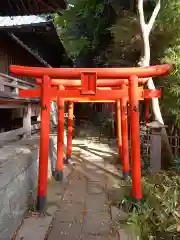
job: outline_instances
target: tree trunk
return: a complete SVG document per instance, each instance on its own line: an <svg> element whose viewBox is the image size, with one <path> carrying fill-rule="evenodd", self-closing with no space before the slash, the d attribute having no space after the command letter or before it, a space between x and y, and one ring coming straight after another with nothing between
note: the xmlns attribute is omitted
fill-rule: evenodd
<svg viewBox="0 0 180 240"><path fill-rule="evenodd" d="M138 8L139 12L140 24L142 32L144 52L144 54L143 58L141 62L141 66L149 66L150 64L150 51L151 51L150 47L150 43L149 36L151 31L157 15L158 15L160 9L160 5L161 1L159 0L156 5L153 12L148 24L145 22L143 4L143 0L138 0ZM164 128L162 131L163 150L165 150L161 152L165 154L162 156L164 160L165 164L162 166L165 167L170 164L173 160L173 156L171 148L169 142L166 130ZM152 101L152 106L154 117L155 115L155 120L157 120L163 124L165 124L164 123L161 112L158 98L153 98ZM147 85L149 89L155 89L155 86L152 78L149 78L148 81Z"/></svg>

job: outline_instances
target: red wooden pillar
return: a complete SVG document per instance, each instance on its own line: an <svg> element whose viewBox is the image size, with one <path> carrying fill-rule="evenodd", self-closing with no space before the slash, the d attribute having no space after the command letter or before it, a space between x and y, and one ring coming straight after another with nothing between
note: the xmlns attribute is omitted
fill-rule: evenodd
<svg viewBox="0 0 180 240"><path fill-rule="evenodd" d="M40 133L40 144L39 165L39 171L38 188L37 209L41 212L43 212L45 208L46 200L47 187L48 177L48 169L49 143L50 123L50 97L51 81L49 77L44 75L43 79L43 83L41 87L41 112Z"/></svg>
<svg viewBox="0 0 180 240"><path fill-rule="evenodd" d="M115 124L116 120L115 107L115 103L110 103L111 111L113 117L112 128L112 137L116 138L114 137L116 137Z"/></svg>
<svg viewBox="0 0 180 240"><path fill-rule="evenodd" d="M71 160L72 152L72 142L73 128L73 124L74 108L74 103L72 102L68 102L68 126L67 141L67 147L66 162L67 163Z"/></svg>
<svg viewBox="0 0 180 240"><path fill-rule="evenodd" d="M141 169L140 148L140 136L139 115L139 110L138 89L138 77L133 75L129 79L129 95L130 115L130 120L131 140L131 146L132 166L132 195L136 200L140 200L142 197L141 175Z"/></svg>
<svg viewBox="0 0 180 240"><path fill-rule="evenodd" d="M118 147L119 156L121 159L122 153L122 139L121 124L121 109L120 109L121 107L120 100L117 100L116 103L117 120L117 131Z"/></svg>
<svg viewBox="0 0 180 240"><path fill-rule="evenodd" d="M122 136L122 157L123 173L124 179L128 179L127 178L129 175L129 159L128 142L128 130L127 113L127 99L122 98L120 101L121 114L121 118ZM127 86L123 85L121 87L122 90L125 90Z"/></svg>
<svg viewBox="0 0 180 240"><path fill-rule="evenodd" d="M63 177L63 168L64 150L64 100L63 100L58 96L57 102L58 108L58 128L57 145L57 159L56 163L55 178L58 181L62 181ZM59 85L59 89L61 89L64 87L60 86Z"/></svg>

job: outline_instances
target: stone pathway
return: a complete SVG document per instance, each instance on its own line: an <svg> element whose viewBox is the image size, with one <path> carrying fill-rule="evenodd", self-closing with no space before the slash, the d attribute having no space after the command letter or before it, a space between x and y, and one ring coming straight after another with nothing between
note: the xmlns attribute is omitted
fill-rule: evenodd
<svg viewBox="0 0 180 240"><path fill-rule="evenodd" d="M120 211L114 206L111 204L120 201L121 192L122 176L120 167L116 164L119 160L115 149L107 144L101 144L93 141L93 139L78 138L73 140L73 163L69 165L65 168L65 176L63 184L55 182L50 183L48 193L48 204L47 215L43 218L34 217L28 218L19 232L16 239L31 240L44 240L42 239L51 240L119 240L127 240L128 238L123 229L119 228L119 223L117 229L117 222L127 217L125 213Z"/></svg>
<svg viewBox="0 0 180 240"><path fill-rule="evenodd" d="M87 179L84 175L75 170L71 175L69 181L69 185L65 193L63 198L59 204L60 209L56 212L54 220L52 223L52 227L48 236L47 240L54 240L59 239L64 240L79 239L86 240L90 239L94 240L117 239L112 237L111 232L111 220L110 209L108 205L108 197L98 185L98 183L92 182Z"/></svg>
<svg viewBox="0 0 180 240"><path fill-rule="evenodd" d="M72 173L68 177L68 183L64 194L58 204L59 208L55 215L54 219L47 238L49 240L73 240L77 239L88 240L119 240L119 235L114 231L114 225L116 223L119 212L116 208L112 208L111 203L112 200L111 195L113 189L115 189L116 194L120 195L120 190L119 192L121 181L121 173L109 162L114 158L115 153L111 148L104 144L88 143L88 147L79 140L74 140L73 156L74 164Z"/></svg>

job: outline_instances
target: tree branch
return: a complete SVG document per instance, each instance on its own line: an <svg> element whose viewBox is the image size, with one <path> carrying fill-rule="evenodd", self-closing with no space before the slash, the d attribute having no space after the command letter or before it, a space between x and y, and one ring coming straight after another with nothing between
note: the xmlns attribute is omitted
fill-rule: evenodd
<svg viewBox="0 0 180 240"><path fill-rule="evenodd" d="M144 17L144 9L143 4L144 0L139 0L138 2L138 6L139 18L141 26L145 27L144 26L146 25Z"/></svg>
<svg viewBox="0 0 180 240"><path fill-rule="evenodd" d="M152 14L148 24L147 25L148 32L150 33L151 30L158 14L160 10L161 6L161 0L157 0L159 1L157 2Z"/></svg>
<svg viewBox="0 0 180 240"><path fill-rule="evenodd" d="M143 1L145 0L139 0L138 3L138 9L139 15L140 23L142 30L143 32L146 26L144 15Z"/></svg>

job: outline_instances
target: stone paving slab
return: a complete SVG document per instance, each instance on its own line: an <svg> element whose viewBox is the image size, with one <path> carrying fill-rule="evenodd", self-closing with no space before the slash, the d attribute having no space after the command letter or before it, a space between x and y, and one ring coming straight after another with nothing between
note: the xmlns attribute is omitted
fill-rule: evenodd
<svg viewBox="0 0 180 240"><path fill-rule="evenodd" d="M87 188L87 193L90 194L96 194L103 193L103 188L101 187L99 182L94 182L88 181Z"/></svg>
<svg viewBox="0 0 180 240"><path fill-rule="evenodd" d="M109 212L103 212L91 211L87 211L85 217L84 216L84 221L82 231L83 233L87 233L95 235L103 235L105 236L109 234L110 233L111 223L111 218Z"/></svg>
<svg viewBox="0 0 180 240"><path fill-rule="evenodd" d="M74 240L79 240L81 235L81 231L82 225L80 223L72 222L71 223L67 222L63 222L59 223L58 221L55 221L53 224L50 235L49 234L48 240L71 240L76 239Z"/></svg>
<svg viewBox="0 0 180 240"><path fill-rule="evenodd" d="M83 240L108 240L108 238L103 236L95 236L89 235L85 235Z"/></svg>
<svg viewBox="0 0 180 240"><path fill-rule="evenodd" d="M82 185L77 183L76 187L75 185L69 187L66 191L63 198L63 201L73 203L84 203L85 199L85 196L86 192L85 192L83 187L81 186Z"/></svg>
<svg viewBox="0 0 180 240"><path fill-rule="evenodd" d="M25 219L22 227L16 238L16 240L36 240L42 240L45 238L47 230L50 224L51 224L52 218L53 215L50 216L48 216L41 218L37 217L29 218ZM57 209L53 209L53 211L52 213L54 214Z"/></svg>
<svg viewBox="0 0 180 240"><path fill-rule="evenodd" d="M60 204L60 210L57 211L55 217L56 221L59 222L82 222L83 219L84 205L82 204L68 203L64 202Z"/></svg>
<svg viewBox="0 0 180 240"><path fill-rule="evenodd" d="M87 166L85 163L83 167L82 164L76 166L76 170L82 173L92 182L99 182L101 187L105 188L107 184L107 178L104 174L103 170L95 168L93 170L91 167L87 167Z"/></svg>
<svg viewBox="0 0 180 240"><path fill-rule="evenodd" d="M100 194L96 194L88 195L85 202L85 207L87 211L94 211L101 212L105 212L109 210L108 200L107 196L103 193L98 193Z"/></svg>

